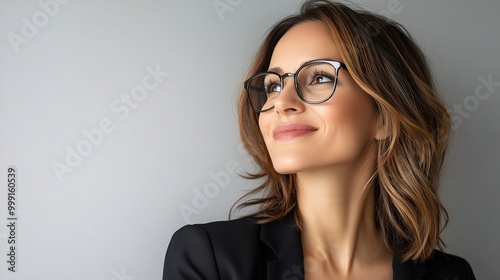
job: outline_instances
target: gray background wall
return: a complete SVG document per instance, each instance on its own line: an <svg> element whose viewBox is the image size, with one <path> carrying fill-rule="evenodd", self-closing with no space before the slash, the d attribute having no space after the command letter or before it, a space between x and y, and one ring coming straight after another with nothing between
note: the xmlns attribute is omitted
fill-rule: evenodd
<svg viewBox="0 0 500 280"><path fill-rule="evenodd" d="M233 170L252 169L252 164L239 145L235 104L245 70L264 32L281 17L297 11L299 0L139 1L78 1L74 0L8 1L0 2L0 144L0 279L91 279L95 280L160 279L165 251L172 233L184 224L226 219L228 210L234 201L253 185L235 175ZM500 50L500 2L496 0L453 0L431 1L391 0L362 0L359 4L397 20L406 26L422 46L431 61L438 83L454 121L453 139L444 171L441 193L452 220L443 235L450 252L468 258L479 279L499 279L500 240L498 171L500 154L498 122L500 118ZM16 273L8 271L9 237L7 203L7 175L9 166L16 167L17 182L16 201Z"/></svg>

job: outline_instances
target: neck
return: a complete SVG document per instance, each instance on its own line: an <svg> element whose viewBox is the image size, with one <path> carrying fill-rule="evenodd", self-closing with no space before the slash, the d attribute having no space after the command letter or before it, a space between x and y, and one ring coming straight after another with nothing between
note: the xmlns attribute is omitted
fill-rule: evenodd
<svg viewBox="0 0 500 280"><path fill-rule="evenodd" d="M347 276L355 264L369 264L383 260L387 260L391 255L380 237L375 224L375 198L373 189L368 182L373 173L375 160L366 159L357 164L353 165L297 174L297 201L302 230L302 240L305 258L324 263L338 272Z"/></svg>

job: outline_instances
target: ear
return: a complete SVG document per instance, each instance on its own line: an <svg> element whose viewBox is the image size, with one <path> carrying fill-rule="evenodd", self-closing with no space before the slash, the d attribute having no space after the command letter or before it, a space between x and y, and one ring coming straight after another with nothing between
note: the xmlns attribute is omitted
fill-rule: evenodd
<svg viewBox="0 0 500 280"><path fill-rule="evenodd" d="M383 116L379 113L377 115L377 121L375 133L375 139L378 141L383 140L389 137L391 129L390 130L390 126Z"/></svg>

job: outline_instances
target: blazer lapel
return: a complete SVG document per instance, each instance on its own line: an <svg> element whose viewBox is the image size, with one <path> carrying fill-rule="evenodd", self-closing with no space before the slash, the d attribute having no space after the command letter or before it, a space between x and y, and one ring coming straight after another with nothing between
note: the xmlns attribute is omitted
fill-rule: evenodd
<svg viewBox="0 0 500 280"><path fill-rule="evenodd" d="M427 279L426 274L427 276L429 272L426 265L423 263L415 263L411 261L404 262L398 254L393 254L393 280L422 280Z"/></svg>
<svg viewBox="0 0 500 280"><path fill-rule="evenodd" d="M304 279L303 259L303 255L301 243L300 234L294 222L292 213L290 213L281 220L269 223L262 226L260 237L263 243L266 244L275 255L275 258L269 260L267 264L267 279Z"/></svg>

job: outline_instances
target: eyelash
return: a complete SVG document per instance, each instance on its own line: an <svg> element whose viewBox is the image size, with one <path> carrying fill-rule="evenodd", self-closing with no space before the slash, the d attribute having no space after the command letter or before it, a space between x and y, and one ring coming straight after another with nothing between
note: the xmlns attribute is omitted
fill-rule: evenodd
<svg viewBox="0 0 500 280"><path fill-rule="evenodd" d="M272 81L268 81L269 82L266 82L265 87L267 90L270 86L275 85L279 85L281 84Z"/></svg>
<svg viewBox="0 0 500 280"><path fill-rule="evenodd" d="M333 81L335 78L335 76L333 76L329 73L322 71L314 70L314 72L312 72L310 77L313 78L319 75L319 76L323 76Z"/></svg>

